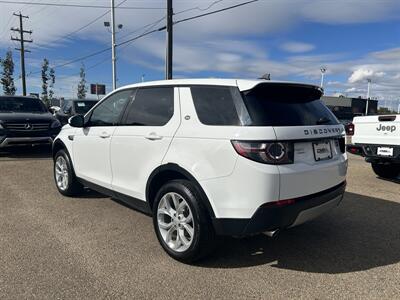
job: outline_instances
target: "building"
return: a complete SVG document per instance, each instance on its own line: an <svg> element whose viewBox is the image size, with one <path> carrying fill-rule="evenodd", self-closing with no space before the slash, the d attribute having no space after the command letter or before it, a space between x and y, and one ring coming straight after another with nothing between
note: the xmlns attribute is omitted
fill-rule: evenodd
<svg viewBox="0 0 400 300"><path fill-rule="evenodd" d="M335 115L338 119L343 120L352 120L356 116L364 115L366 107L366 99L358 98L350 98L341 96L339 97L327 96L323 96L321 99ZM368 100L368 114L373 115L377 114L378 104L378 100Z"/></svg>

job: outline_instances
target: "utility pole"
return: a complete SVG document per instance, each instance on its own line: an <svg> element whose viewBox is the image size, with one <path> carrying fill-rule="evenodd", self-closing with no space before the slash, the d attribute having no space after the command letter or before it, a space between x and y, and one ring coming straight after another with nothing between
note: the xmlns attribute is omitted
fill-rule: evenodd
<svg viewBox="0 0 400 300"><path fill-rule="evenodd" d="M173 0L167 0L167 27L166 25L167 33L167 40L166 59L166 79L168 80L173 78Z"/></svg>
<svg viewBox="0 0 400 300"><path fill-rule="evenodd" d="M112 41L112 82L113 90L117 89L116 88L116 49L115 36L115 7L114 0L111 0L111 21Z"/></svg>
<svg viewBox="0 0 400 300"><path fill-rule="evenodd" d="M367 88L367 92L366 107L365 114L367 117L368 113L368 109L370 96L370 90L371 80L369 77L367 80L368 85Z"/></svg>
<svg viewBox="0 0 400 300"><path fill-rule="evenodd" d="M11 37L11 40L20 42L20 48L14 48L19 51L20 51L20 56L21 72L22 84L23 96L26 96L27 92L26 91L26 85L25 64L25 52L30 52L29 50L25 50L24 43L31 43L34 41L32 40L25 40L24 37L24 33L32 34L32 31L27 31L23 29L23 18L29 19L28 18L30 17L26 16L23 16L20 11L19 14L13 13L13 15L19 17L20 28L11 28L11 31L17 32L21 35L20 36L19 38Z"/></svg>

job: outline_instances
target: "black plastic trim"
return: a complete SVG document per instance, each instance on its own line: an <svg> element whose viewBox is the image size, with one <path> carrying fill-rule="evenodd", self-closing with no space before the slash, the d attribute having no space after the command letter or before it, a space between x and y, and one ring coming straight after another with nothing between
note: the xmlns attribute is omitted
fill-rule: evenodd
<svg viewBox="0 0 400 300"><path fill-rule="evenodd" d="M164 165L160 166L153 171L149 177L146 187L146 198L149 202L150 187L153 179L160 173L164 171L174 171L181 174L182 175L187 178L196 186L198 190L201 194L203 202L208 212L210 217L214 219L215 215L211 205L204 191L198 181L187 171L178 165L173 163L169 163Z"/></svg>
<svg viewBox="0 0 400 300"><path fill-rule="evenodd" d="M84 179L80 178L76 178L85 186L93 190L110 197L123 202L129 206L139 211L151 216L152 214L149 204L145 201L117 192L101 186L88 181Z"/></svg>

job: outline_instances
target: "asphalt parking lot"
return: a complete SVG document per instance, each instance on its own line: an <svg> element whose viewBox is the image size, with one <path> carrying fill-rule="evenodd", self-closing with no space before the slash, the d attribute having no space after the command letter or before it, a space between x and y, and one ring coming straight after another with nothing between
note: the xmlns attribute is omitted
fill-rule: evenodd
<svg viewBox="0 0 400 300"><path fill-rule="evenodd" d="M241 239L224 238L214 255L194 266L184 265L169 258L160 247L153 231L152 222L150 218L102 195L90 192L80 198L65 198L58 193L53 183L52 172L52 162L45 148L33 150L21 150L16 153L0 153L0 299L131 298L219 299L248 298L310 298L314 299L341 298L400 298L400 181L388 181L377 178L362 158L351 156L349 162L348 189L341 206L330 213L310 223L285 231L273 240L263 235Z"/></svg>

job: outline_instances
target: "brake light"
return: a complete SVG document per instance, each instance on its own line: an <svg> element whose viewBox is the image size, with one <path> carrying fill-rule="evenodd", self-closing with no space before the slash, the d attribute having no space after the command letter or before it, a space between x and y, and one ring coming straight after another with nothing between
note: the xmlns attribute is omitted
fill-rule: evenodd
<svg viewBox="0 0 400 300"><path fill-rule="evenodd" d="M346 133L349 136L353 136L354 134L355 129L355 125L353 123L349 123L346 127L345 125Z"/></svg>
<svg viewBox="0 0 400 300"><path fill-rule="evenodd" d="M249 159L262 163L269 164L292 164L294 160L294 147L293 143L289 142L265 142L243 141L232 141L232 145L238 154Z"/></svg>

